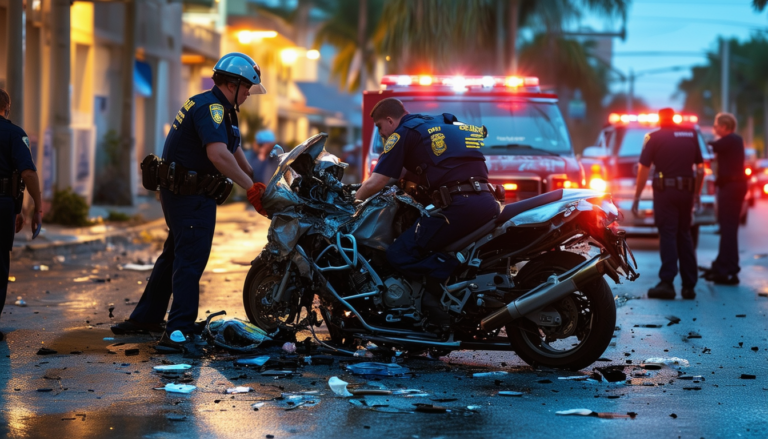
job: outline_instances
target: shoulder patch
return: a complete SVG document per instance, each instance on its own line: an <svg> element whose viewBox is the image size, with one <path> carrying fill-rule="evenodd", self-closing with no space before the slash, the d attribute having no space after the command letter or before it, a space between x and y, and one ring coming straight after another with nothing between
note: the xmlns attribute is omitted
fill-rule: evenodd
<svg viewBox="0 0 768 439"><path fill-rule="evenodd" d="M386 153L390 151L400 139L400 135L397 133L393 133L387 140L384 146L383 154L384 153Z"/></svg>
<svg viewBox="0 0 768 439"><path fill-rule="evenodd" d="M30 148L31 150L29 138L26 136L25 135L22 139L25 144L29 150Z"/></svg>
<svg viewBox="0 0 768 439"><path fill-rule="evenodd" d="M211 104L209 107L210 113L213 120L217 127L223 122L224 113L224 109L223 105L219 104Z"/></svg>

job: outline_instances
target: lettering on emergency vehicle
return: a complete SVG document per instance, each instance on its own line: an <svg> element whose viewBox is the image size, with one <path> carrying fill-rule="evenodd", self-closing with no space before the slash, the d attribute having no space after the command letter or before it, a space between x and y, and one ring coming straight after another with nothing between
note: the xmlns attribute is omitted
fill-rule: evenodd
<svg viewBox="0 0 768 439"><path fill-rule="evenodd" d="M431 146L433 153L437 156L439 156L447 150L447 146L444 141L445 135L441 133L431 134L432 146Z"/></svg>
<svg viewBox="0 0 768 439"><path fill-rule="evenodd" d="M390 151L400 139L400 135L397 133L393 133L387 140L384 146L383 154L384 153L386 153Z"/></svg>
<svg viewBox="0 0 768 439"><path fill-rule="evenodd" d="M220 104L211 104L209 108L211 116L217 128L222 123L224 114L224 107Z"/></svg>

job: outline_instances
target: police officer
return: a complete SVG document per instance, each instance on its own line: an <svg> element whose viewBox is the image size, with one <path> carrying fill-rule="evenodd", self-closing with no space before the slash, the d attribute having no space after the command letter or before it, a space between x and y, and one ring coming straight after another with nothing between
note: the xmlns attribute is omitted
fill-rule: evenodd
<svg viewBox="0 0 768 439"><path fill-rule="evenodd" d="M435 116L408 113L401 102L393 97L379 101L370 114L382 138L386 138L382 154L372 174L362 185L356 194L356 199L363 200L377 193L393 178L400 178L404 169L418 176L420 185L425 188L442 212L442 216L422 217L387 249L387 259L395 269L408 276L427 276L427 293L423 296L422 305L433 325L442 326L450 323L449 317L440 304L442 287L459 263L456 259L439 250L486 224L499 213L499 205L488 185L488 172L481 149L484 141L483 128L459 123L455 116L447 113Z"/></svg>
<svg viewBox="0 0 768 439"><path fill-rule="evenodd" d="M639 200L647 181L651 166L655 167L653 182L653 205L655 220L660 236L661 267L659 271L660 282L648 291L648 298L675 299L676 293L672 283L678 272L678 260L682 284L681 296L685 299L694 299L697 276L696 256L691 234L692 213L695 205L699 205L701 188L703 180L703 160L696 133L694 129L677 126L674 121L674 112L670 107L658 111L660 129L646 135L638 167L635 199L632 208L633 214L637 216Z"/></svg>
<svg viewBox="0 0 768 439"><path fill-rule="evenodd" d="M739 221L744 199L748 190L747 178L744 172L745 152L744 143L741 137L734 133L736 126L736 118L730 113L720 113L716 116L713 130L719 139L710 143L717 159L717 176L716 180L718 221L720 228L720 239L718 256L712 264L711 269L705 271L704 278L717 284L734 285L740 283L737 274L740 270L739 263L738 236Z"/></svg>
<svg viewBox="0 0 768 439"><path fill-rule="evenodd" d="M42 222L42 207L38 176L36 172L36 168L31 156L29 139L24 131L9 120L11 106L10 97L5 90L0 89L0 315L2 314L7 292L10 262L10 254L13 245L14 233L20 232L25 222L22 210L23 192L20 188L19 179L23 182L34 201L35 208L31 222L31 227L34 237ZM4 334L0 331L0 341L4 340Z"/></svg>
<svg viewBox="0 0 768 439"><path fill-rule="evenodd" d="M210 254L216 218L216 201L207 195L197 194L184 195L160 184L160 198L169 233L162 252L158 258L140 301L128 320L112 327L114 334L164 332L156 349L168 352L182 352L189 357L198 357L202 355L199 333L202 328L196 324L199 300L199 283ZM189 99L177 114L166 140L162 156L165 162L196 172L199 179L220 173L247 189L249 197L265 185L253 181L252 172L241 147L236 111L250 94L262 94L267 92L261 83L261 72L258 65L248 56L238 53L231 53L222 57L213 68L214 88ZM162 324L172 294L174 299L165 329Z"/></svg>

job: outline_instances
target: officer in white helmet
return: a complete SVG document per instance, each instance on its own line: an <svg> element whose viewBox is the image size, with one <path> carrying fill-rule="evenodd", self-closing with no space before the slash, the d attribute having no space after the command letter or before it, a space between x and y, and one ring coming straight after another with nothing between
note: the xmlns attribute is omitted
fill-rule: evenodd
<svg viewBox="0 0 768 439"><path fill-rule="evenodd" d="M162 207L169 232L162 254L158 258L140 301L128 320L112 327L114 334L163 333L157 349L162 351L183 353L188 357L199 357L203 354L199 337L201 327L196 324L199 301L199 283L210 254L215 225L217 204L223 203L232 187L232 182L248 190L249 196L263 188L263 183L253 181L253 171L242 150L237 115L239 108L251 94L264 94L260 68L252 58L240 53L231 53L222 57L213 68L214 88L187 100L175 117L165 143L161 160L151 155L142 164L144 186L152 190L159 188ZM166 325L164 319L172 295L173 301Z"/></svg>

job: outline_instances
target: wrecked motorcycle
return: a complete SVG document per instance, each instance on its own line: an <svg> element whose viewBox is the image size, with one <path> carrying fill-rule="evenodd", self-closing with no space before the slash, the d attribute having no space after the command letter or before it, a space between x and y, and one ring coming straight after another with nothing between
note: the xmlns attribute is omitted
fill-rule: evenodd
<svg viewBox="0 0 768 439"><path fill-rule="evenodd" d="M328 135L321 132L279 157L280 163L263 196L262 203L272 220L265 249L253 262L244 285L243 302L250 321L266 331L313 329L324 321L330 335L330 347L352 350L368 341L380 346L441 355L454 350L514 350L527 364L570 369L586 368L601 356L610 343L616 320L616 307L604 274L618 284L621 276L633 280L638 277L636 262L617 223L621 216L609 195L589 190L558 190L505 206L497 218L458 241L447 244L443 250L461 262L444 288L440 301L451 317L450 329L435 330L421 310L421 299L425 292L425 280L405 277L390 267L384 254L389 245L421 215L439 215L439 209L422 205L396 186L390 186L362 203L354 203L355 185L341 184L345 165L323 148Z"/></svg>

